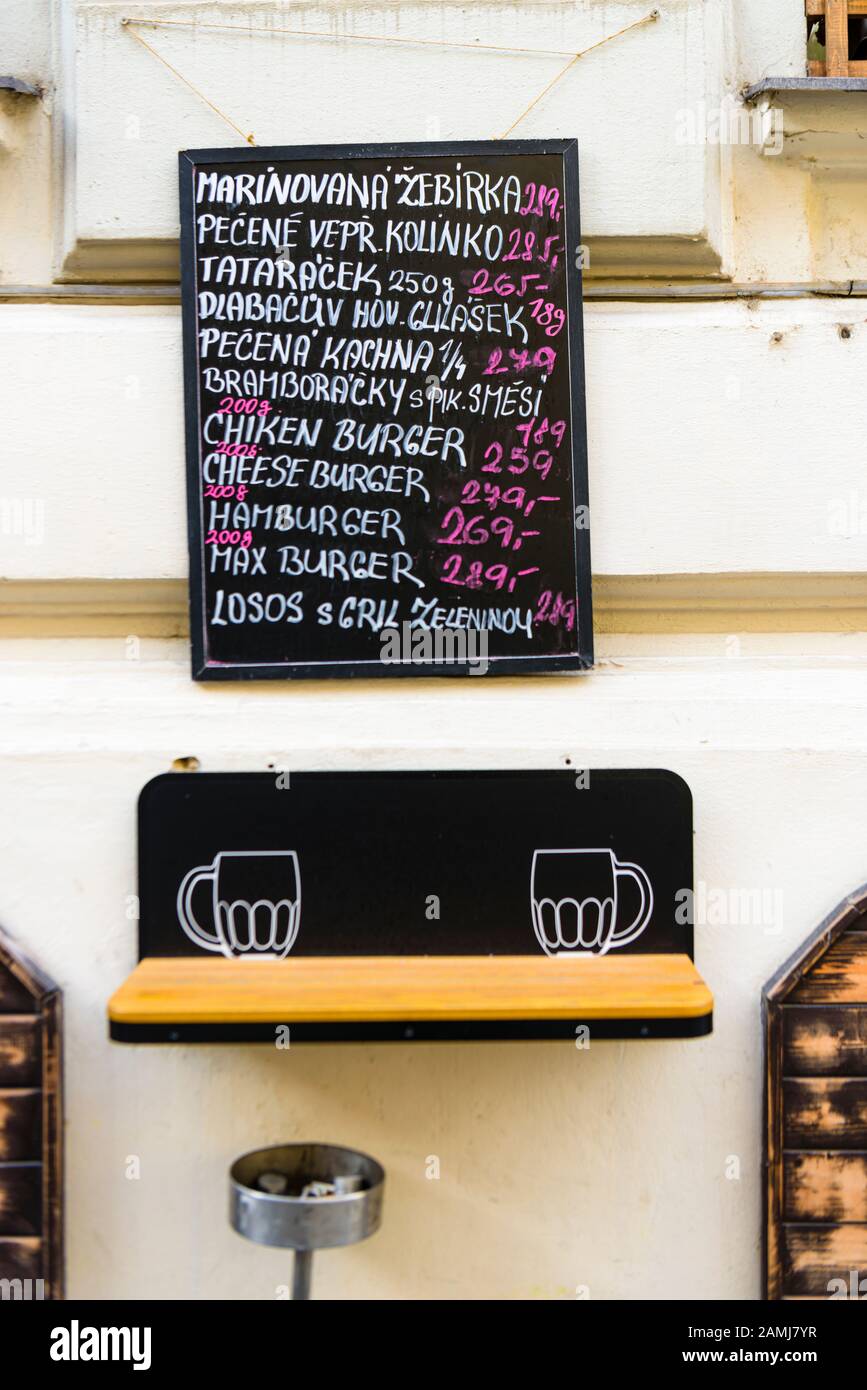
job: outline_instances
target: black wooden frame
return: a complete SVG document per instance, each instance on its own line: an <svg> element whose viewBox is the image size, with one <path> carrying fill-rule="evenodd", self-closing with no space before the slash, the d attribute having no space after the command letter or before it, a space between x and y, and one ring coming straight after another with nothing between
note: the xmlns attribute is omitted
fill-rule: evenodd
<svg viewBox="0 0 867 1390"><path fill-rule="evenodd" d="M589 507L581 274L578 145L576 139L556 139L289 146L202 149L179 151L180 227L188 532L190 562L189 591L193 679L214 681L341 677L459 676L471 673L465 663L388 665L376 660L216 665L208 662L204 593L204 568L201 481L199 387L195 267L194 174L198 163L240 163L297 160L523 154L558 154L563 156L564 224L567 259L573 263L566 280L573 509ZM573 528L573 561L577 607L577 652L566 655L527 657L490 657L488 673L508 675L583 671L593 666L593 622L589 526Z"/></svg>

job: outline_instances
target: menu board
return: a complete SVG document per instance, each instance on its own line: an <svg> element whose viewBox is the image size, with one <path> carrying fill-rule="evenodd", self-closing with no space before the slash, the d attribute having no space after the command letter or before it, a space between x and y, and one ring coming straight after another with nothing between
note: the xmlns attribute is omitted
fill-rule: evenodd
<svg viewBox="0 0 867 1390"><path fill-rule="evenodd" d="M185 151L179 155L193 676L202 679L483 674L581 670L593 663L582 334L577 145L571 140Z"/></svg>

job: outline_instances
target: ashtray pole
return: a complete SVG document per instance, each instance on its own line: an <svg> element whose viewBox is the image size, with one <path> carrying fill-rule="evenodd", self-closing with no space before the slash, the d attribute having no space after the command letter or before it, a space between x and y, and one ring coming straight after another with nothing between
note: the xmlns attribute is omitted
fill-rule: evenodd
<svg viewBox="0 0 867 1390"><path fill-rule="evenodd" d="M299 1250L295 1253L292 1292L292 1300L309 1300L311 1296L312 1270L313 1250Z"/></svg>
<svg viewBox="0 0 867 1390"><path fill-rule="evenodd" d="M230 1171L230 1223L238 1233L260 1244L295 1250L292 1291L293 1300L311 1299L312 1258L315 1250L348 1245L367 1238L380 1228L385 1174L379 1162L360 1152L333 1145L317 1144L291 1144L254 1151L237 1158Z"/></svg>

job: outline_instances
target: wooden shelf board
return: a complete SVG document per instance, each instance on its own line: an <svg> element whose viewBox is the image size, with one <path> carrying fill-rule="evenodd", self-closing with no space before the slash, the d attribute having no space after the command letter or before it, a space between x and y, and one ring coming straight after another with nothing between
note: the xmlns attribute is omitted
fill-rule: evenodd
<svg viewBox="0 0 867 1390"><path fill-rule="evenodd" d="M670 1019L707 1017L714 1007L711 993L687 954L591 957L483 956L302 957L280 960L151 957L142 960L108 1003L111 1022L128 1025L168 1024L357 1023L397 1021Z"/></svg>

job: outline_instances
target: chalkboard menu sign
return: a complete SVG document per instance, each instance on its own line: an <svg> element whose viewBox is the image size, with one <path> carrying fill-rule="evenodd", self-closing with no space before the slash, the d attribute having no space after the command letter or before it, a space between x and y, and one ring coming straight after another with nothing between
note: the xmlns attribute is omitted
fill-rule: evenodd
<svg viewBox="0 0 867 1390"><path fill-rule="evenodd" d="M367 675L523 673L579 670L593 663L582 339L577 147L573 140L185 151L180 154L180 184L193 675L208 680Z"/></svg>

